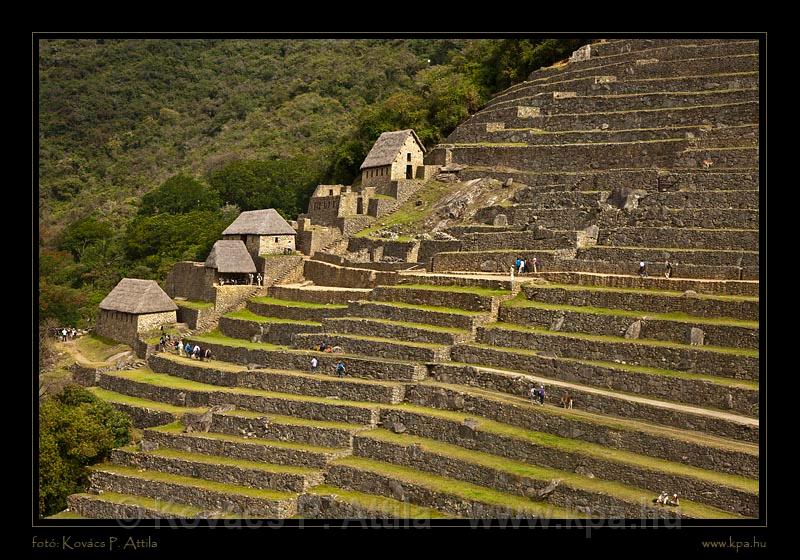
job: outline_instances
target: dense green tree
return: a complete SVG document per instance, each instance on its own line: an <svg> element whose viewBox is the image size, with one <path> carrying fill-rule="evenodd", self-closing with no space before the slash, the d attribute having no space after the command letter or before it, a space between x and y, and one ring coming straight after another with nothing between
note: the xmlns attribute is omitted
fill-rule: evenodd
<svg viewBox="0 0 800 560"><path fill-rule="evenodd" d="M170 178L157 188L142 197L139 215L144 216L150 216L161 213L178 214L195 211L212 210L218 209L221 205L219 197L215 191L194 178L183 175L177 175Z"/></svg>
<svg viewBox="0 0 800 560"><path fill-rule="evenodd" d="M47 398L39 405L39 516L53 515L66 507L66 498L69 494L86 490L87 476L85 467L105 459L113 448L125 445L129 441L131 424L129 418L82 387L70 385L59 395Z"/></svg>
<svg viewBox="0 0 800 560"><path fill-rule="evenodd" d="M61 249L70 251L76 259L79 258L83 251L91 244L99 241L111 238L113 234L113 230L109 224L90 216L79 220L71 224L64 230L60 247Z"/></svg>

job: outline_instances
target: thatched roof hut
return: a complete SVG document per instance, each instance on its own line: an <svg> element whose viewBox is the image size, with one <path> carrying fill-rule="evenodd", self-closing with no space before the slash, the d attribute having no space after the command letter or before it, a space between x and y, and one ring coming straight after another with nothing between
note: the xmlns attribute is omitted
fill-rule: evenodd
<svg viewBox="0 0 800 560"><path fill-rule="evenodd" d="M205 267L217 269L218 273L255 273L256 269L255 265L244 243L240 240L218 240L214 245L208 257L205 262Z"/></svg>
<svg viewBox="0 0 800 560"><path fill-rule="evenodd" d="M296 232L280 214L275 209L267 209L242 212L230 226L223 231L223 235L264 235L268 236L281 235L296 235Z"/></svg>
<svg viewBox="0 0 800 560"><path fill-rule="evenodd" d="M154 280L123 278L102 301L98 307L103 310L134 314L141 314L158 313L178 310L177 306Z"/></svg>
<svg viewBox="0 0 800 560"><path fill-rule="evenodd" d="M359 169L387 166L392 164L409 136L412 136L424 154L425 149L415 132L411 129L406 130L387 132L382 133L375 143Z"/></svg>

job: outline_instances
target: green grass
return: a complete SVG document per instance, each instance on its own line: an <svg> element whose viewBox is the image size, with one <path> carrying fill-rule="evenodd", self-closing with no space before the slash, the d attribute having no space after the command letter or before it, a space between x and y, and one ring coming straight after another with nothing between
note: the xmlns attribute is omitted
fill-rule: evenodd
<svg viewBox="0 0 800 560"><path fill-rule="evenodd" d="M237 409L223 413L226 415L245 418L258 419L268 418L271 423L314 428L340 430L350 431L360 429L359 425L349 423L323 420L315 420L298 417L280 415L269 413L258 412L247 410Z"/></svg>
<svg viewBox="0 0 800 560"><path fill-rule="evenodd" d="M454 308L426 305L409 304L400 302L370 301L362 301L362 303L375 304L383 305L407 309L414 309L441 313L452 314L474 317L480 316L481 312L473 312Z"/></svg>
<svg viewBox="0 0 800 560"><path fill-rule="evenodd" d="M613 462L623 466L627 465L646 468L655 471L691 477L712 482L751 493L758 493L759 485L758 480L752 479L746 477L713 471L622 450L607 446L526 429L463 413L428 408L406 403L390 407L402 411L440 419L460 424L468 417L478 421L477 430L494 435L507 437L536 445Z"/></svg>
<svg viewBox="0 0 800 560"><path fill-rule="evenodd" d="M419 323L398 321L383 319L379 319L364 317L349 316L341 319L365 321L372 323L377 323L391 326L395 326L449 334L468 334L468 330L451 327L438 326L424 323ZM335 317L330 324L335 325Z"/></svg>
<svg viewBox="0 0 800 560"><path fill-rule="evenodd" d="M453 518L457 516L444 514L436 510L414 505L407 502L403 502L381 496L354 491L326 485L320 485L308 489L306 493L324 496L334 496L340 500L356 505L368 511L376 511L388 514L399 519L432 519Z"/></svg>
<svg viewBox="0 0 800 560"><path fill-rule="evenodd" d="M569 362L639 373L672 377L689 380L705 381L721 385L757 390L759 386L758 381L736 379L710 375L684 372L652 367L601 361L562 357L556 357L557 361ZM538 357L540 351L521 348L501 347L473 342L468 345L490 350ZM466 364L472 366L481 367L480 364ZM492 368L494 366L484 366Z"/></svg>
<svg viewBox="0 0 800 560"><path fill-rule="evenodd" d="M117 504L136 506L184 518L192 518L197 516L207 510L184 504L168 502L144 497L118 493L114 492L104 491L102 495L84 494L79 495L85 498L105 502L109 502ZM224 516L213 516L215 517L226 517Z"/></svg>
<svg viewBox="0 0 800 560"><path fill-rule="evenodd" d="M104 362L109 358L121 352L130 351L131 347L111 339L100 336L96 334L88 334L80 337L75 341L75 345L81 354L89 359L93 362Z"/></svg>
<svg viewBox="0 0 800 560"><path fill-rule="evenodd" d="M502 302L501 306L512 307L534 308L545 310L563 311L596 315L604 315L626 317L640 319L645 317L650 320L659 320L698 324L729 326L758 329L759 325L758 321L751 321L732 318L710 318L698 316L693 316L687 313L680 312L662 313L587 306L576 306L547 303L530 300L521 292L515 298Z"/></svg>
<svg viewBox="0 0 800 560"><path fill-rule="evenodd" d="M447 458L478 465L516 476L530 478L543 482L559 479L573 487L591 492L612 495L637 504L649 500L652 496L652 492L620 483L596 478L592 479L567 471L533 465L478 451L474 451L458 446L407 434L395 434L387 430L374 429L359 436L404 446L417 445L423 450ZM738 516L707 506L688 501L681 506L680 511L698 517L738 517Z"/></svg>
<svg viewBox="0 0 800 560"><path fill-rule="evenodd" d="M536 289L562 289L568 291L612 292L643 294L657 296L682 297L684 292L679 291L659 290L653 290L641 288L629 288L567 284L549 283L545 285L537 285ZM728 295L706 294L699 293L690 299L716 300L723 301L742 301L759 302L758 296Z"/></svg>
<svg viewBox="0 0 800 560"><path fill-rule="evenodd" d="M318 322L262 316L254 313L248 309L242 309L224 315L224 317L228 318L252 321L260 323L299 324L297 325L314 326L321 326L323 323Z"/></svg>
<svg viewBox="0 0 800 560"><path fill-rule="evenodd" d="M211 309L215 306L213 302L208 302L196 300L173 300L179 306L197 310Z"/></svg>
<svg viewBox="0 0 800 560"><path fill-rule="evenodd" d="M199 488L210 491L267 500L285 500L294 498L296 494L271 490L259 489L196 478L148 470L140 471L139 469L104 463L89 468L95 470L113 473L146 480Z"/></svg>
<svg viewBox="0 0 800 560"><path fill-rule="evenodd" d="M256 470L271 473L281 473L303 475L311 475L319 472L312 468L288 465L271 464L258 461L254 461L223 456L189 452L171 448L160 448L148 452L145 454L161 457L205 464L228 466Z"/></svg>
<svg viewBox="0 0 800 560"><path fill-rule="evenodd" d="M437 350L443 348L447 345L419 342L400 341L393 339L353 334L339 334L329 333L327 338L338 340L351 340L357 343L359 341L367 341L379 343L395 344L401 346L405 346Z"/></svg>
<svg viewBox="0 0 800 560"><path fill-rule="evenodd" d="M425 381L418 384L425 386L453 391L504 405L509 405L517 409L526 410L539 410L551 415L569 420L585 422L599 426L630 433L640 432L666 439L691 442L716 448L749 453L757 449L757 444L725 439L700 432L652 424L646 422L618 417L611 417L579 409L568 410L553 406L542 408L523 398L474 387L468 387L433 381Z"/></svg>
<svg viewBox="0 0 800 560"><path fill-rule="evenodd" d="M143 408L161 411L177 415L181 415L185 413L203 413L208 409L200 407L194 408L181 407L168 404L125 395L97 387L90 387L87 389L100 399L108 402L117 403Z"/></svg>
<svg viewBox="0 0 800 560"><path fill-rule="evenodd" d="M377 404L359 401L333 400L323 397L319 397L267 391L263 390L238 387L234 388L207 384L159 373L155 373L144 367L138 370L117 372L106 374L112 376L161 387L194 391L230 393L301 402L311 402L330 405L347 406L370 409L377 408Z"/></svg>
<svg viewBox="0 0 800 560"><path fill-rule="evenodd" d="M568 338L595 342L619 344L628 344L636 346L649 346L667 348L679 350L688 350L700 352L710 352L722 354L730 354L740 356L758 358L760 352L756 349L722 347L707 345L695 346L653 339L627 339L623 337L616 336L557 331L553 331L540 327L531 327L510 323L492 323L485 326L489 329L500 329L546 336L557 338Z"/></svg>
<svg viewBox="0 0 800 560"><path fill-rule="evenodd" d="M63 511L58 513L51 516L47 517L47 519L86 519L86 518L77 513L70 511Z"/></svg>
<svg viewBox="0 0 800 560"><path fill-rule="evenodd" d="M189 438L211 439L221 441L267 446L271 447L316 453L333 453L341 450L335 448L317 446L295 442L288 442L270 439L254 438L248 438L227 434L212 432L193 432L188 434L184 434L185 427L180 421L175 422L154 428L150 428L154 431L172 434L184 435Z"/></svg>
<svg viewBox="0 0 800 560"><path fill-rule="evenodd" d="M360 457L346 457L335 461L331 464L348 466L360 470L376 473L381 476L428 488L436 492L447 493L469 501L475 501L496 506L505 507L521 513L527 513L550 518L573 518L586 516L565 508L555 507L542 502L537 502L515 495L497 491L488 488L435 475L414 469L393 464Z"/></svg>
<svg viewBox="0 0 800 560"><path fill-rule="evenodd" d="M324 304L300 301L285 300L269 297L255 297L250 299L251 302L263 304L290 307L308 308L315 309L344 309L348 306L344 304Z"/></svg>
<svg viewBox="0 0 800 560"><path fill-rule="evenodd" d="M393 289L407 289L459 293L464 293L490 297L511 295L511 290L485 288L476 286L446 285L422 284L398 284L390 287Z"/></svg>
<svg viewBox="0 0 800 560"><path fill-rule="evenodd" d="M208 333L192 335L187 338L191 341L229 346L251 348L249 349L272 350L286 350L287 347L262 342L256 343L247 340L234 338L224 335L217 330Z"/></svg>
<svg viewBox="0 0 800 560"><path fill-rule="evenodd" d="M428 181L423 188L393 212L380 218L379 222L355 234L354 237L370 237L381 230L395 226L412 227L424 221L434 210L438 201L444 197L449 191L459 188L459 183L446 183L435 181Z"/></svg>

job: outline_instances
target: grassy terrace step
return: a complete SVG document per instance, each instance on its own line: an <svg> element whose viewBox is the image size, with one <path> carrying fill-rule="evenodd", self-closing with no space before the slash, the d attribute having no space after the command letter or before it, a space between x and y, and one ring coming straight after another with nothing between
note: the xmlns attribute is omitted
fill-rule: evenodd
<svg viewBox="0 0 800 560"><path fill-rule="evenodd" d="M348 378L341 378L321 375L324 371L313 373L288 370L250 369L220 361L210 361L202 362L167 354L161 354L150 357L149 364L154 372L165 373L194 381L229 387L242 387L284 393L342 398L349 400L392 403L401 402L403 398L403 386L399 383Z"/></svg>
<svg viewBox="0 0 800 560"><path fill-rule="evenodd" d="M710 435L632 420L608 417L581 410L567 410L553 406L541 406L524 399L476 388L469 388L430 381L409 387L407 391L407 403L446 409L470 410L478 415L529 429L534 428L558 435L565 435L593 443L602 443L620 449L667 459L679 457L688 464L704 467L711 461L716 467L738 472L744 463L756 457L759 449L754 444L725 439Z"/></svg>
<svg viewBox="0 0 800 560"><path fill-rule="evenodd" d="M429 324L397 321L360 317L329 318L322 323L326 332L360 335L371 335L386 338L393 338L397 340L413 342L419 340L424 340L431 343L449 345L472 339L472 333L468 330L449 327L439 327Z"/></svg>
<svg viewBox="0 0 800 560"><path fill-rule="evenodd" d="M344 352L353 354L357 353L375 358L382 358L420 362L431 362L446 359L448 355L448 347L443 345L418 342L400 342L393 339L369 336L338 334L327 332L322 334L297 334L294 338L294 345L299 348L316 346L322 336L329 345L341 347Z"/></svg>
<svg viewBox="0 0 800 560"><path fill-rule="evenodd" d="M538 372L534 362L530 367L522 358L522 363L515 362L513 353L494 353L489 356L512 357L506 364L501 359L493 368L477 363L493 361L484 357L488 352L475 356L469 353L470 348L456 356L475 363L458 362L431 365L431 381L475 387L528 399L531 387L543 384L547 387L546 403L558 406L567 395L573 399L576 408L598 414L648 422L660 425L701 432L721 437L750 442L757 442L760 434L757 413L758 392L743 395L739 392L721 386L717 400L725 402L727 393L738 407L732 410L711 409L719 403L706 396L703 390L715 397L715 393L702 384L681 382L670 384L655 385L654 390L633 385L627 380L604 384L601 373L606 370L592 371L592 377L587 380L574 378L567 369L569 364L547 364L550 368L544 373ZM687 397L660 388L664 386L698 390L698 394ZM632 390L619 390L619 385ZM532 371L525 371L526 365Z"/></svg>
<svg viewBox="0 0 800 560"><path fill-rule="evenodd" d="M642 321L638 338L684 343L691 342L691 328L700 328L704 333L704 342L711 345L755 349L759 348L759 322L730 319L718 319L692 316L686 313L656 313L615 309L611 308L552 304L533 301L521 296L503 303L497 319L505 323L513 323L555 330L600 335L623 336L635 321Z"/></svg>
<svg viewBox="0 0 800 560"><path fill-rule="evenodd" d="M273 414L267 414L245 410L233 410L222 413L214 413L212 418L211 431L236 435L254 435L261 438L274 440L299 442L322 447L345 448L351 447L353 434L370 427L357 425L351 423L309 419Z"/></svg>
<svg viewBox="0 0 800 560"><path fill-rule="evenodd" d="M521 515L531 517L556 518L582 518L587 516L578 512L535 501L484 487L437 476L414 469L358 457L348 457L331 464L328 477L332 484L359 491L380 494L394 494L399 487L400 491L409 502L437 509L450 514L467 517L504 517ZM394 490L390 488L390 480L394 485Z"/></svg>
<svg viewBox="0 0 800 560"><path fill-rule="evenodd" d="M115 464L136 468L143 468L172 474L188 476L226 483L233 482L254 488L269 489L290 492L301 492L310 486L320 484L324 478L322 471L309 468L266 463L223 455L214 455L203 453L196 453L173 448L161 448L145 452L139 451L133 446L112 451L111 461Z"/></svg>
<svg viewBox="0 0 800 560"><path fill-rule="evenodd" d="M50 516L46 519L89 519L73 511L69 510L65 510ZM114 515L113 518L118 518L118 516ZM84 496L84 494L80 494L79 496Z"/></svg>
<svg viewBox="0 0 800 560"><path fill-rule="evenodd" d="M381 420L384 427L402 423L407 433L526 463L586 474L593 473L600 479L617 481L630 486L645 488L657 493L665 486L681 488L685 497L705 503L709 496L727 495L735 506L732 511L754 511L758 506L759 483L757 479L694 466L619 449L606 445L510 425L463 412L437 410L410 404L405 404L382 411ZM749 465L751 476L758 476L758 462L756 457ZM750 508L738 507L743 502L750 503ZM469 428L465 423L466 419L471 421Z"/></svg>
<svg viewBox="0 0 800 560"><path fill-rule="evenodd" d="M539 328L530 328L511 324L495 323L488 327L480 327L476 340L480 343L496 346L540 350L554 356L562 356L581 359L604 360L611 356L618 361L648 367L659 368L668 365L674 370L738 379L759 380L759 359L757 350L704 346L693 346L655 340L629 339L621 337L550 331Z"/></svg>
<svg viewBox="0 0 800 560"><path fill-rule="evenodd" d="M191 300L174 299L173 301L179 306L197 310L209 310L214 308L214 303L210 302Z"/></svg>
<svg viewBox="0 0 800 560"><path fill-rule="evenodd" d="M288 319L276 317L268 317L256 314L248 309L241 309L224 315L224 317L234 319L257 322L258 323L267 323L286 324L312 326L321 326L321 322L292 319Z"/></svg>
<svg viewBox="0 0 800 560"><path fill-rule="evenodd" d="M634 264L642 260L652 265L661 265L668 257L673 264L673 275L679 276L683 265L723 266L739 266L746 267L759 266L759 252L754 250L736 250L675 247L657 247L625 246L621 245L609 246L597 245L579 250L575 259L617 261L625 261Z"/></svg>
<svg viewBox="0 0 800 560"><path fill-rule="evenodd" d="M405 502L381 496L339 488L327 485L321 485L309 489L306 493L299 498L299 517L308 518L339 519L362 518L375 519L441 519L455 517L433 509L421 507Z"/></svg>
<svg viewBox="0 0 800 560"><path fill-rule="evenodd" d="M320 286L310 285L306 286L296 285L277 285L269 288L269 295L278 300L285 300L321 304L345 304L350 300L355 300L367 298L371 289L357 288L344 288L325 286Z"/></svg>
<svg viewBox="0 0 800 560"><path fill-rule="evenodd" d="M617 482L591 478L568 471L539 466L412 435L393 433L387 430L375 429L358 435L353 443L355 456L417 468L437 475L483 485L501 491L525 496L533 490L541 490L553 480L561 480L561 485L547 499L552 504L589 513L600 517L656 517L677 515L689 517L716 518L737 517L718 509L687 501L678 509L667 510L651 505L652 493L648 490L628 486Z"/></svg>
<svg viewBox="0 0 800 560"><path fill-rule="evenodd" d="M687 281L698 280L728 281L733 280L758 281L760 276L758 263L750 266L703 264L689 264L683 263L676 267L673 263L673 279ZM638 268L638 261L618 260L598 260L594 258L582 258L576 259L558 260L548 269L567 273L589 273L622 276L635 274ZM670 251L660 253L660 258L669 258ZM659 261L649 261L652 273L654 264L658 267ZM656 277L661 276L660 272L656 267ZM609 246L608 250L615 249ZM663 266L663 260L659 263ZM583 250L579 249L579 253Z"/></svg>
<svg viewBox="0 0 800 560"><path fill-rule="evenodd" d="M556 285L569 285L589 288L632 289L677 292L682 293L689 289L700 294L717 295L738 295L758 297L760 285L757 280L725 280L666 278L657 276L650 276L642 278L635 274L604 274L588 272L557 272L541 271L538 276Z"/></svg>
<svg viewBox="0 0 800 560"><path fill-rule="evenodd" d="M377 416L377 407L375 403L369 403L278 393L246 388L227 388L191 381L181 378L152 372L148 370L131 371L101 374L100 384L102 388L127 395L179 405L196 406L210 406L220 404L232 404L239 408L243 408L263 413L272 413L295 416L312 419L338 421L365 425L374 424Z"/></svg>
<svg viewBox="0 0 800 560"><path fill-rule="evenodd" d="M225 513L235 513L242 517L287 517L296 514L296 494L271 490L260 489L153 471L136 469L108 464L103 464L90 467L92 486L97 489L127 494L131 493L156 500L165 495L176 498L176 502L185 503L200 508L211 508L218 509L218 504L224 504Z"/></svg>
<svg viewBox="0 0 800 560"><path fill-rule="evenodd" d="M107 402L130 417L134 426L138 428L143 428L166 424L170 423L178 419L187 412L198 414L205 412L208 408L202 407L190 408L168 404L161 402L135 397L96 387L86 388L99 398Z"/></svg>
<svg viewBox="0 0 800 560"><path fill-rule="evenodd" d="M101 495L84 493L71 495L68 499L71 511L87 513L86 517L96 519L187 518L197 518L209 516L215 518L234 517L228 514L213 512L189 505L170 502L164 500L114 492L104 491Z"/></svg>
<svg viewBox="0 0 800 560"><path fill-rule="evenodd" d="M721 295L699 294L688 296L681 292L625 288L555 284L537 285L528 284L522 288L528 299L536 302L566 305L620 309L628 311L643 311L661 313L686 313L696 317L719 318L725 320L735 320L753 322L758 321L759 300L757 296Z"/></svg>
<svg viewBox="0 0 800 560"><path fill-rule="evenodd" d="M427 324L439 327L446 327L472 331L476 325L488 322L491 317L487 314L476 313L453 308L422 305L417 305L395 302L358 301L351 304L348 315L368 318Z"/></svg>
<svg viewBox="0 0 800 560"><path fill-rule="evenodd" d="M177 422L161 427L147 429L144 433L144 440L188 452L227 456L239 459L256 460L269 463L317 468L324 467L330 460L349 454L351 450L344 448L332 448L316 446L302 443L236 436L228 434L209 432L198 432L184 433L185 426Z"/></svg>
<svg viewBox="0 0 800 560"><path fill-rule="evenodd" d="M418 270L416 271L404 271L398 274L398 286L412 284L428 286L459 286L487 288L491 290L497 290L512 291L512 286L510 280L506 277L487 274L441 274Z"/></svg>
<svg viewBox="0 0 800 560"><path fill-rule="evenodd" d="M755 381L729 378L713 375L697 374L674 370L599 360L593 360L563 357L541 356L540 351L520 348L499 347L487 344L475 343L454 346L452 350L453 356L463 356L460 349L469 349L488 350L499 354L504 363L511 363L511 358L516 355L524 358L529 363L531 368L535 366L539 373L557 371L553 368L563 367L565 375L578 375L569 364L599 368L597 381L593 384L600 386L608 386L615 388L619 382L623 388L626 381L622 377L624 373L662 376L679 380L705 382L718 385L726 392L732 389L740 389L748 391L758 391L759 384ZM643 384L646 388L647 382L638 375L635 381L630 382L634 387ZM583 382L589 383L588 378L581 378ZM655 384L662 382L656 379Z"/></svg>
<svg viewBox="0 0 800 560"><path fill-rule="evenodd" d="M334 316L341 316L345 311L347 306L343 304L325 304L302 301L285 300L269 297L254 297L247 301L247 309L255 314L263 316L319 322L325 317Z"/></svg>
<svg viewBox="0 0 800 560"><path fill-rule="evenodd" d="M374 289L371 296L372 301L381 301L396 302L416 305L420 304L438 307L449 307L474 312L490 312L496 308L500 299L511 296L511 291L503 290L495 290L474 287L409 284L389 287L381 286Z"/></svg>

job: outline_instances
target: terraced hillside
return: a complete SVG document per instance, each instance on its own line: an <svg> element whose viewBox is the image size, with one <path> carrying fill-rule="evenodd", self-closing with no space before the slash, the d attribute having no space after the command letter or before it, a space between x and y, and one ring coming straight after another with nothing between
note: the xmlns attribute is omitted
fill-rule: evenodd
<svg viewBox="0 0 800 560"><path fill-rule="evenodd" d="M732 518L759 516L758 43L751 40L616 40L592 45L589 58L535 72L529 80L500 94L429 155L464 181L486 177L523 184L510 199L480 211L473 222L449 229L456 239L426 261L361 268L317 254L309 261L315 283L276 286L220 319L217 330L191 335L215 357L203 362L165 353L150 354L146 369L98 373L96 393L129 413L143 432L141 444L115 451L109 462L94 467L90 493L70 497L71 514L86 517L370 517L439 518L519 516L527 517ZM507 272L517 257L538 257L544 269L511 280ZM680 495L680 506L654 505L653 498L663 491ZM544 402L530 399L530 389L544 385ZM649 261L649 276L637 276L638 261ZM659 267L668 258L675 269L668 279ZM319 352L323 340L342 353ZM345 363L346 375L336 376L337 362Z"/></svg>

